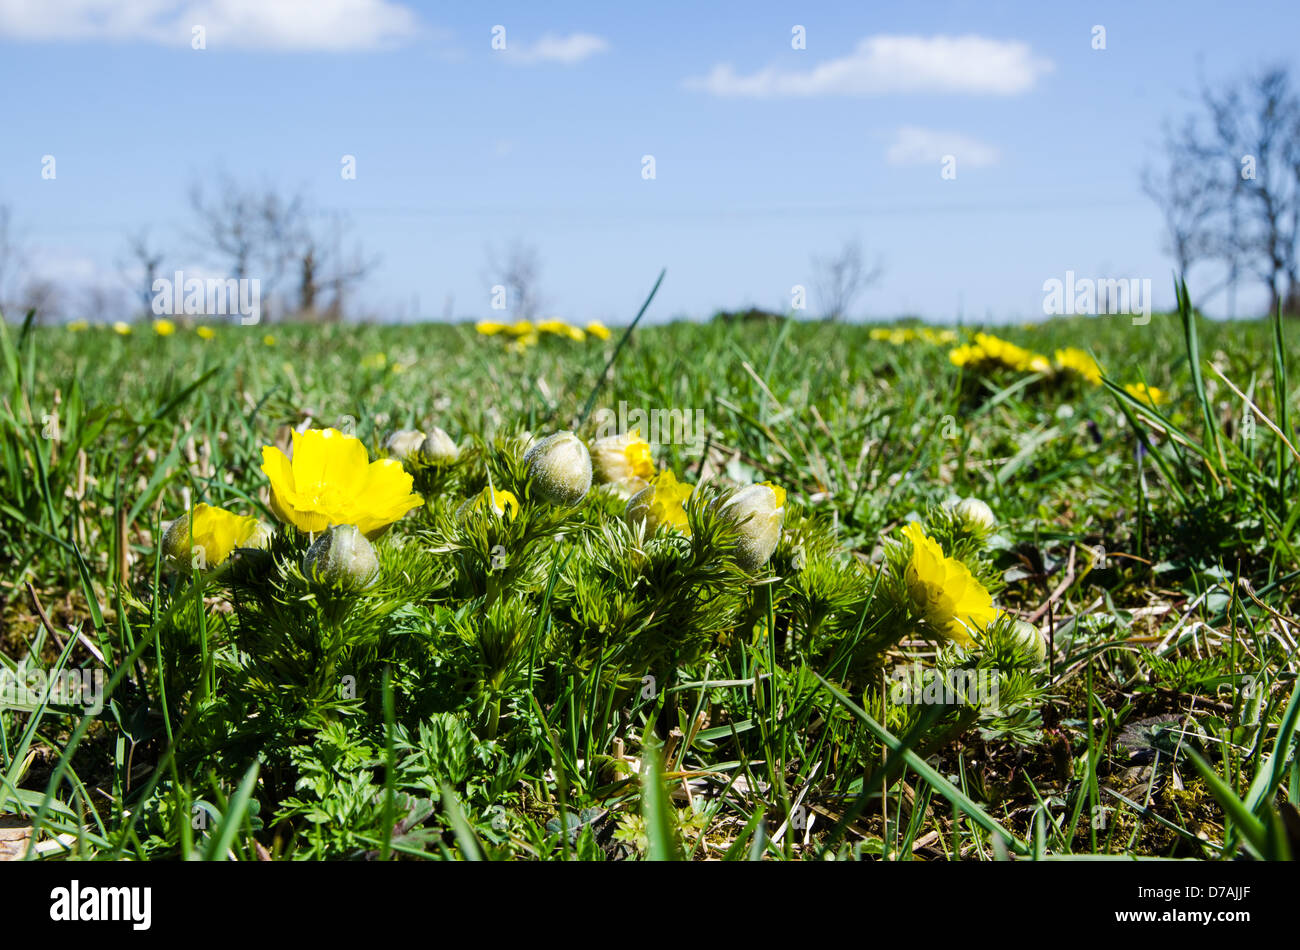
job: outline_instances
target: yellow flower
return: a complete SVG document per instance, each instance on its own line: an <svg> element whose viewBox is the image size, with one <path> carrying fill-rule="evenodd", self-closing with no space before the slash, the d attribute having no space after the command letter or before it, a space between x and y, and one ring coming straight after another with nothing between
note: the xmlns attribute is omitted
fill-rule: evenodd
<svg viewBox="0 0 1300 950"><path fill-rule="evenodd" d="M1050 362L1044 355L1031 353L1020 368L1029 371L1046 374L1051 372L1052 367Z"/></svg>
<svg viewBox="0 0 1300 950"><path fill-rule="evenodd" d="M957 342L958 336L956 332L952 330L943 330L939 331L929 328L923 328L919 331L922 339L929 343L940 345L944 345Z"/></svg>
<svg viewBox="0 0 1300 950"><path fill-rule="evenodd" d="M116 334L123 336L130 335L132 331L130 325L122 321L117 321L111 326Z"/></svg>
<svg viewBox="0 0 1300 950"><path fill-rule="evenodd" d="M1164 391L1156 387L1150 387L1141 382L1125 385L1125 391L1132 397L1153 407L1161 405L1168 402L1168 396Z"/></svg>
<svg viewBox="0 0 1300 950"><path fill-rule="evenodd" d="M538 332L529 321L522 320L508 326L502 324L503 332L514 338L505 346L508 351L519 353L525 352L528 347L536 344L539 340Z"/></svg>
<svg viewBox="0 0 1300 950"><path fill-rule="evenodd" d="M1101 369L1095 360L1086 352L1080 349L1072 347L1055 350L1055 362L1058 370L1072 372L1078 375L1093 385L1099 385L1101 381Z"/></svg>
<svg viewBox="0 0 1300 950"><path fill-rule="evenodd" d="M959 367L964 367L971 364L978 363L983 357L983 352L980 348L967 344L954 348L949 354L950 362Z"/></svg>
<svg viewBox="0 0 1300 950"><path fill-rule="evenodd" d="M412 509L425 503L419 495L412 492L412 478L394 458L370 461L364 445L356 438L329 428L292 433L292 459L274 446L264 446L262 470L271 482L271 508L279 519L305 532L318 533L334 525L353 524L371 540Z"/></svg>
<svg viewBox="0 0 1300 950"><path fill-rule="evenodd" d="M163 552L173 565L184 570L213 568L224 562L237 547L261 546L265 544L266 536L256 518L237 515L220 507L198 504L191 513L186 514L171 523L162 539Z"/></svg>
<svg viewBox="0 0 1300 950"><path fill-rule="evenodd" d="M690 530L684 504L691 494L694 486L688 483L679 483L672 471L666 469L653 479L648 487L632 496L628 503L625 516L628 522L633 525L643 520L646 524L646 533L651 534L663 524L690 535Z"/></svg>
<svg viewBox="0 0 1300 950"><path fill-rule="evenodd" d="M276 337L271 334L265 334L262 339L263 344L267 346L274 346L276 343Z"/></svg>
<svg viewBox="0 0 1300 950"><path fill-rule="evenodd" d="M572 326L561 320L553 319L536 324L537 333L546 333L558 336L563 336L578 342L582 342L586 335L583 330Z"/></svg>
<svg viewBox="0 0 1300 950"><path fill-rule="evenodd" d="M599 321L590 321L585 328L587 334L600 340L608 340L611 335L610 330L604 324Z"/></svg>
<svg viewBox="0 0 1300 950"><path fill-rule="evenodd" d="M972 643L969 628L982 629L996 618L990 595L961 561L946 556L938 543L927 535L919 523L913 522L905 526L902 533L911 543L912 549L905 576L909 592L928 623L941 635L963 644Z"/></svg>
<svg viewBox="0 0 1300 950"><path fill-rule="evenodd" d="M635 429L628 433L604 437L593 442L590 447L593 466L597 480L601 483L612 483L627 478L650 479L655 473L650 444L640 437L639 430Z"/></svg>
<svg viewBox="0 0 1300 950"><path fill-rule="evenodd" d="M208 341L214 339L216 335L216 331L210 327L205 325L201 325L195 329L197 334L201 339Z"/></svg>
<svg viewBox="0 0 1300 950"><path fill-rule="evenodd" d="M1052 366L1046 357L990 334L976 333L973 343L958 347L949 353L950 362L958 366L981 366L987 368L1006 367L1014 370L1044 373L1050 372Z"/></svg>
<svg viewBox="0 0 1300 950"><path fill-rule="evenodd" d="M491 511L494 515L507 521L512 520L519 514L521 506L516 496L508 490L496 490L489 485L484 487L480 493L472 501L470 507L480 510L486 509Z"/></svg>
<svg viewBox="0 0 1300 950"><path fill-rule="evenodd" d="M176 324L172 321L165 318L154 320L152 325L154 332L161 337L166 337L172 335L176 329Z"/></svg>
<svg viewBox="0 0 1300 950"><path fill-rule="evenodd" d="M68 329L73 332L78 332L87 330L90 325L88 321L84 320L77 320L68 324Z"/></svg>
<svg viewBox="0 0 1300 950"><path fill-rule="evenodd" d="M480 335L491 336L509 332L510 328L508 324L494 321L487 321L485 320L476 322L475 329Z"/></svg>

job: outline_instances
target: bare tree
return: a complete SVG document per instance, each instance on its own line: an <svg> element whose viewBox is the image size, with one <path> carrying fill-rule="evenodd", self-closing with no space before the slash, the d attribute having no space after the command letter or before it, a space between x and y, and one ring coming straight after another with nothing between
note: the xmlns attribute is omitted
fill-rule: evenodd
<svg viewBox="0 0 1300 950"><path fill-rule="evenodd" d="M864 261L864 255L860 242L856 239L846 241L835 256L827 258L813 257L814 277L813 281L826 319L837 320L843 318L861 293L879 280L883 272L883 268L879 260L868 266Z"/></svg>
<svg viewBox="0 0 1300 950"><path fill-rule="evenodd" d="M301 262L301 250L305 242L305 201L300 195L282 196L273 188L245 186L226 175L219 180L215 197L210 197L201 184L195 184L190 190L190 204L199 225L195 238L204 250L223 260L234 279L256 278L261 282L263 301L273 299L279 282L289 267Z"/></svg>
<svg viewBox="0 0 1300 950"><path fill-rule="evenodd" d="M23 284L18 300L18 312L24 315L31 311L35 312L34 322L38 325L46 325L58 321L64 313L65 300L58 283L48 278L33 276Z"/></svg>
<svg viewBox="0 0 1300 950"><path fill-rule="evenodd" d="M1165 214L1169 244L1181 267L1197 260L1216 260L1228 266L1228 285L1233 285L1242 266L1269 289L1271 312L1281 304L1288 313L1300 312L1300 261L1297 256L1300 233L1300 102L1292 88L1286 67L1272 67L1216 91L1202 83L1200 114L1189 117L1179 134L1167 137L1165 148L1169 167L1164 183L1148 189Z"/></svg>
<svg viewBox="0 0 1300 950"><path fill-rule="evenodd" d="M119 261L118 268L124 282L137 301L138 313L151 314L154 294L153 285L159 274L165 255L151 244L146 230L142 230L128 237L127 261Z"/></svg>
<svg viewBox="0 0 1300 950"><path fill-rule="evenodd" d="M114 284L96 281L87 284L80 290L80 316L99 322L107 322L123 315L131 307L124 299L124 292Z"/></svg>
<svg viewBox="0 0 1300 950"><path fill-rule="evenodd" d="M331 216L331 233L327 238L320 228L305 228L298 254L298 271L299 279L298 302L299 316L308 319L322 318L331 322L340 322L346 315L346 296L377 266L378 258L367 256L358 241L350 250L344 250L345 234L348 229L346 220L336 213ZM333 295L322 313L320 306L321 293L327 289Z"/></svg>
<svg viewBox="0 0 1300 950"><path fill-rule="evenodd" d="M505 287L507 302L517 319L534 320L545 304L540 291L540 258L536 247L517 239L500 252L488 247L487 254L488 279L490 284Z"/></svg>
<svg viewBox="0 0 1300 950"><path fill-rule="evenodd" d="M25 262L23 254L18 245L18 241L13 223L11 208L5 204L0 204L0 313L4 312L4 304L10 297L13 290L12 284L17 278L18 273L22 270Z"/></svg>
<svg viewBox="0 0 1300 950"><path fill-rule="evenodd" d="M1189 132L1185 129L1180 133L1166 133L1166 163L1159 171L1147 165L1141 176L1142 190L1161 208L1166 230L1165 250L1174 258L1178 274L1183 277L1200 261L1221 254L1224 249L1210 239L1210 227L1217 211L1215 179L1204 164L1181 162L1176 157L1184 152L1180 142L1186 142Z"/></svg>

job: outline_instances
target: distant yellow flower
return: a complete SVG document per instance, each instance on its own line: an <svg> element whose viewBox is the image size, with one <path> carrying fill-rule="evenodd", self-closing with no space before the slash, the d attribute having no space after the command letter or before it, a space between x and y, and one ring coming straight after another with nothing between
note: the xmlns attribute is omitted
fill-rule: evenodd
<svg viewBox="0 0 1300 950"><path fill-rule="evenodd" d="M918 330L911 328L894 328L880 327L869 330L869 339L882 342L888 342L896 346L906 345L920 339L933 342L932 336L934 332L927 329Z"/></svg>
<svg viewBox="0 0 1300 950"><path fill-rule="evenodd" d="M577 342L582 342L586 336L583 330L572 326L561 320L553 319L537 323L536 332L566 337Z"/></svg>
<svg viewBox="0 0 1300 950"><path fill-rule="evenodd" d="M503 333L509 332L510 328L507 324L495 321L487 321L485 320L476 322L475 329L479 334L487 336L497 335Z"/></svg>
<svg viewBox="0 0 1300 950"><path fill-rule="evenodd" d="M271 334L265 334L262 339L263 344L268 347L276 345L276 337Z"/></svg>
<svg viewBox="0 0 1300 950"><path fill-rule="evenodd" d="M966 344L953 348L949 355L950 362L959 367L963 367L980 361L983 357L983 351L978 347Z"/></svg>
<svg viewBox="0 0 1300 950"><path fill-rule="evenodd" d="M533 324L527 320L518 320L514 324L507 328L507 332L517 337L528 336L536 337L536 331Z"/></svg>
<svg viewBox="0 0 1300 950"><path fill-rule="evenodd" d="M928 623L940 634L959 643L968 644L972 641L968 628L983 629L997 617L990 595L961 561L946 556L938 543L926 535L920 523L912 522L905 526L902 533L913 547L905 574L909 592Z"/></svg>
<svg viewBox="0 0 1300 950"><path fill-rule="evenodd" d="M166 318L162 318L153 321L152 327L155 333L161 337L166 337L172 335L176 329L176 324L172 321Z"/></svg>
<svg viewBox="0 0 1300 950"><path fill-rule="evenodd" d="M122 336L127 336L131 334L132 330L128 323L121 321L117 321L113 323L112 327L115 333Z"/></svg>
<svg viewBox="0 0 1300 950"><path fill-rule="evenodd" d="M87 330L90 325L88 321L84 320L77 320L68 324L68 329L73 332L79 332Z"/></svg>
<svg viewBox="0 0 1300 950"><path fill-rule="evenodd" d="M922 328L919 332L922 339L932 344L941 345L956 343L958 339L957 333L952 330L936 330L929 328Z"/></svg>
<svg viewBox="0 0 1300 950"><path fill-rule="evenodd" d="M162 539L163 552L173 566L186 570L196 567L202 569L215 567L224 562L237 547L260 546L257 542L266 543L257 518L238 515L217 506L197 504L192 513L187 513L171 523Z"/></svg>
<svg viewBox="0 0 1300 950"><path fill-rule="evenodd" d="M1055 350L1055 358L1056 368L1061 371L1073 372L1091 384L1099 385L1101 381L1101 369L1095 360L1086 352L1080 349L1072 347Z"/></svg>
<svg viewBox="0 0 1300 950"><path fill-rule="evenodd" d="M538 342L539 338L536 333L528 333L513 340L507 345L507 349L513 352L522 353L526 351L528 347L534 345Z"/></svg>
<svg viewBox="0 0 1300 950"><path fill-rule="evenodd" d="M1139 382L1125 385L1125 391L1132 397L1153 407L1168 403L1168 395L1161 389Z"/></svg>
<svg viewBox="0 0 1300 950"><path fill-rule="evenodd" d="M625 516L630 524L645 521L647 534L651 534L663 524L690 535L690 529L683 503L690 497L694 486L688 483L679 482L672 471L666 469L653 479L648 487L632 496L628 503Z"/></svg>
<svg viewBox="0 0 1300 950"><path fill-rule="evenodd" d="M196 332L199 337L205 341L209 341L215 338L217 332L212 328L205 325L201 325L196 328Z"/></svg>
<svg viewBox="0 0 1300 950"><path fill-rule="evenodd" d="M611 335L610 330L604 324L599 321L590 321L585 328L587 334L600 340L608 340Z"/></svg>
<svg viewBox="0 0 1300 950"><path fill-rule="evenodd" d="M372 540L409 511L425 503L419 495L412 492L412 478L394 458L371 461L361 440L331 428L292 433L292 460L275 446L264 446L262 470L271 482L271 507L277 518L305 532L317 533L335 525L352 524Z"/></svg>
<svg viewBox="0 0 1300 950"><path fill-rule="evenodd" d="M1021 371L1045 373L1050 372L1052 366L1046 357L990 334L976 333L973 343L957 347L948 355L953 365L979 367L987 369L1001 367Z"/></svg>

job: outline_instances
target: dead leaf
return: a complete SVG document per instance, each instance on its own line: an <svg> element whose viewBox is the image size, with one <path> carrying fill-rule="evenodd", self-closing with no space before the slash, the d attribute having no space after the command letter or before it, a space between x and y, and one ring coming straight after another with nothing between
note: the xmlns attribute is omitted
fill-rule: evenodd
<svg viewBox="0 0 1300 950"><path fill-rule="evenodd" d="M15 861L22 860L25 856L32 833L32 828L29 820L16 816L0 816L0 861Z"/></svg>

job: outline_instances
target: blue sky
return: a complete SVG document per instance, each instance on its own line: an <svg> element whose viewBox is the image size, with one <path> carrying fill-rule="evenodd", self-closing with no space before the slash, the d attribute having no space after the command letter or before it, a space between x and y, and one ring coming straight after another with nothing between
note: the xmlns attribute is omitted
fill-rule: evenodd
<svg viewBox="0 0 1300 950"><path fill-rule="evenodd" d="M334 0L331 17L304 0L0 0L0 75L5 89L0 140L0 201L10 205L34 270L72 284L116 281L127 234L145 227L169 250L165 269L211 267L191 241L187 185L218 171L305 192L319 209L347 214L354 233L381 261L362 292L369 310L390 317L440 317L449 302L456 317L490 316L485 248L521 238L538 246L548 314L618 323L630 318L662 266L669 272L650 317L696 316L749 304L786 310L793 285L812 283L811 261L856 236L886 270L854 310L873 319L913 312L934 320L1041 319L1044 280L1079 276L1151 278L1158 307L1173 301L1160 215L1139 189L1139 170L1159 157L1162 123L1191 109L1200 74L1217 81L1294 55L1300 12L1283 3L871 3L438 4L379 0ZM339 175L343 155L356 156L356 180ZM943 154L956 156L956 178L940 176ZM204 25L206 49L191 49L193 24ZM1091 48L1095 25L1106 27L1106 50ZM44 155L56 159L57 178L41 179ZM491 49L496 25L505 26L506 51ZM642 156L655 156L655 179L642 177ZM1241 294L1241 307L1263 306L1263 293ZM792 49L793 26L806 30L806 49Z"/></svg>

